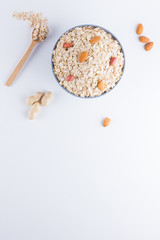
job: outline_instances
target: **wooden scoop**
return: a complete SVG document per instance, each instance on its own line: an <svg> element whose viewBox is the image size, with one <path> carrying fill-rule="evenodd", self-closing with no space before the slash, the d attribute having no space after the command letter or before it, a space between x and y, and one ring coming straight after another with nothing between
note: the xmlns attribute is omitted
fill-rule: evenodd
<svg viewBox="0 0 160 240"><path fill-rule="evenodd" d="M33 40L33 35L32 37L32 41L28 49L18 64L15 69L10 76L6 83L6 86L10 86L15 79L17 75L20 71L24 64L28 58L31 52L36 45L36 44L40 42L39 38L38 40Z"/></svg>

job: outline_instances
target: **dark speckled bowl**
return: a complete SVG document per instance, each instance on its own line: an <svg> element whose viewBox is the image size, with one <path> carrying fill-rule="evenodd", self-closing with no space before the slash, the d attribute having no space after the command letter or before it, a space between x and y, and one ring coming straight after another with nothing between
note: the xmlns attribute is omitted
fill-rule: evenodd
<svg viewBox="0 0 160 240"><path fill-rule="evenodd" d="M55 50L60 39L63 35L72 30L75 28L80 27L89 26L96 27L94 28L98 27L102 29L108 33L113 37L113 39L117 40L117 41L121 47L124 57L124 65L122 70L122 74L119 80L113 88L112 88L107 92L105 92L98 96L92 97L84 97L78 96L70 92L65 88L63 87L65 86L60 85L64 90L74 96L82 98L95 98L103 96L111 91L120 81L124 72L125 66L125 56L123 48L120 42L115 36L115 35L106 29L102 27L96 25L86 24L87 25L82 25L76 26L72 28L67 31L61 36L60 37L57 41L53 49L53 51ZM53 56L53 55L52 53L51 60L52 69L54 76L55 76L58 83L59 83L59 81L55 73L54 72L54 65L52 60Z"/></svg>

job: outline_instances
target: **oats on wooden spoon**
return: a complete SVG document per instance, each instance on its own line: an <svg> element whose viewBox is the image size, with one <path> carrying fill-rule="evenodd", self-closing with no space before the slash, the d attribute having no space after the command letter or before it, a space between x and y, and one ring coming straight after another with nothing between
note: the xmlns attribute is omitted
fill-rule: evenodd
<svg viewBox="0 0 160 240"><path fill-rule="evenodd" d="M49 30L47 25L48 23L48 19L46 18L42 18L42 14L40 13L34 13L30 11L31 12L24 12L18 13L14 12L12 17L16 17L18 19L28 20L30 23L30 27L34 28L33 29L32 36L32 42L24 56L22 58L17 66L10 76L7 82L6 83L7 86L10 86L21 69L25 62L29 56L32 50L35 46L37 43L41 42L47 38Z"/></svg>

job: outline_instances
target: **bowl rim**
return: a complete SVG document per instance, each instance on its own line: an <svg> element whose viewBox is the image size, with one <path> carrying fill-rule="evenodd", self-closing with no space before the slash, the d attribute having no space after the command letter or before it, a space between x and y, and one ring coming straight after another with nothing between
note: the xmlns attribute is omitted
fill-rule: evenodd
<svg viewBox="0 0 160 240"><path fill-rule="evenodd" d="M52 71L58 83L58 85L68 93L72 95L73 96L84 99L84 98L87 99L93 99L99 97L101 97L110 92L115 88L122 78L123 74L124 74L125 66L125 55L124 50L121 43L114 34L107 29L103 27L97 25L89 24L85 24L81 25L75 26L66 31L60 36L56 42L52 51L51 57L51 61ZM64 35L68 32L69 32L74 29L80 27L87 27L85 26L90 26L96 28L100 28L104 30L106 32L110 34L113 38L114 39L118 42L121 48L124 58L124 65L122 69L122 73L119 80L118 81L113 88L112 88L107 92L105 92L100 95L91 97L91 96L86 97L78 96L71 92L67 90L64 86L59 84L60 83L58 78L56 74L54 72L54 64L52 60L53 58L53 52L56 48L58 43L63 35Z"/></svg>

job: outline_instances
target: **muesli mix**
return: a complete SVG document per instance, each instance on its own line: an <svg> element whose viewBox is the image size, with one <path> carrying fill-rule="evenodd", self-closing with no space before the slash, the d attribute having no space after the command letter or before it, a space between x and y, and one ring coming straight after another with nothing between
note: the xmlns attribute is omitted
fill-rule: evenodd
<svg viewBox="0 0 160 240"><path fill-rule="evenodd" d="M100 27L85 26L83 27L77 27L71 30L62 36L57 44L56 48L53 52L53 60L54 72L58 79L60 84L70 92L78 96L85 97L93 97L98 96L108 91L114 87L121 77L124 65L124 56L120 44L108 33Z"/></svg>

